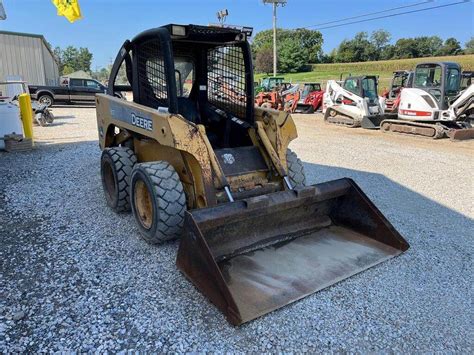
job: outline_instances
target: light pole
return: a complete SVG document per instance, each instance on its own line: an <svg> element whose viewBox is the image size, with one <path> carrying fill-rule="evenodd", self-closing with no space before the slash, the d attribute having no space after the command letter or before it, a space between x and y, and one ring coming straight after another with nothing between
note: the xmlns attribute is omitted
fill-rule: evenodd
<svg viewBox="0 0 474 355"><path fill-rule="evenodd" d="M277 32L276 28L277 24L277 8L280 4L282 7L286 5L287 1L288 0L263 0L264 5L269 3L273 5L273 76L275 77L277 74L277 49L276 38Z"/></svg>
<svg viewBox="0 0 474 355"><path fill-rule="evenodd" d="M217 13L217 17L220 24L223 27L225 20L229 13L227 9L225 9L218 12Z"/></svg>

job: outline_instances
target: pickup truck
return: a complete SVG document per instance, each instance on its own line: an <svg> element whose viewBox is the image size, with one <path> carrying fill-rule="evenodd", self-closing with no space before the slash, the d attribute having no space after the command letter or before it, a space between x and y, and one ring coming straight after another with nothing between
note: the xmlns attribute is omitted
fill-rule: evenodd
<svg viewBox="0 0 474 355"><path fill-rule="evenodd" d="M97 81L92 79L77 79L71 78L67 84L67 86L40 86L30 85L29 88L31 98L49 107L56 103L95 103L95 95L98 93L105 93L107 89L106 87Z"/></svg>

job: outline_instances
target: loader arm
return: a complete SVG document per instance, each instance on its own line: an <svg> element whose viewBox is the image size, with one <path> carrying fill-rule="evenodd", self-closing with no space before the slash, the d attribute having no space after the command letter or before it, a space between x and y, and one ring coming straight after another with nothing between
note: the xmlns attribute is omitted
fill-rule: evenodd
<svg viewBox="0 0 474 355"><path fill-rule="evenodd" d="M461 94L449 107L448 111L453 120L457 120L461 116L466 113L474 111L474 83L467 88Z"/></svg>

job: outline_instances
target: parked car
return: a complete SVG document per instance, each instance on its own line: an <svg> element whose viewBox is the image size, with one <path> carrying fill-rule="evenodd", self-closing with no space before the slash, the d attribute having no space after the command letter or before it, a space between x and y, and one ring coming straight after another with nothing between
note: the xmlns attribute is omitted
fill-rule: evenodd
<svg viewBox="0 0 474 355"><path fill-rule="evenodd" d="M78 79L70 78L66 86L40 86L30 85L29 89L31 97L40 103L49 106L58 103L95 103L95 95L98 93L105 93L107 89L106 87L96 80L92 79Z"/></svg>

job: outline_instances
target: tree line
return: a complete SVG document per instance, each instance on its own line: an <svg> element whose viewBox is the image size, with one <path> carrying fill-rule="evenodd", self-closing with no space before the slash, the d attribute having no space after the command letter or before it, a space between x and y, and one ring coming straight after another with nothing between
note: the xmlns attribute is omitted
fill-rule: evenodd
<svg viewBox="0 0 474 355"><path fill-rule="evenodd" d="M316 30L299 29L293 30L277 29L278 72L299 72L311 69L309 63L337 63L358 62L425 57L449 55L474 54L474 36L463 47L457 39L452 37L443 41L439 36L422 36L410 38L401 38L392 44L392 36L388 31L382 30L373 31L370 35L366 32L356 33L352 39L345 39L338 46L329 53L323 53L322 49L323 39L322 34ZM251 45L254 58L256 72L269 74L273 69L273 38L272 30L265 30L256 34Z"/></svg>
<svg viewBox="0 0 474 355"><path fill-rule="evenodd" d="M474 36L463 47L457 39L451 37L443 41L439 36L424 36L409 38L400 38L392 45L392 36L388 31L382 30L373 31L370 35L366 32L356 33L352 39L345 39L338 46L329 53L322 53L323 37L319 31L306 29L277 29L278 71L284 73L300 72L310 70L313 63L343 63L426 57L446 55L474 54ZM79 70L83 70L99 80L106 81L110 72L110 65L93 72L91 68L93 55L88 48L69 46L65 48L55 47L53 51L58 62L60 75L66 75ZM270 74L273 70L273 30L264 30L256 34L252 41L251 45L255 68L257 72Z"/></svg>

